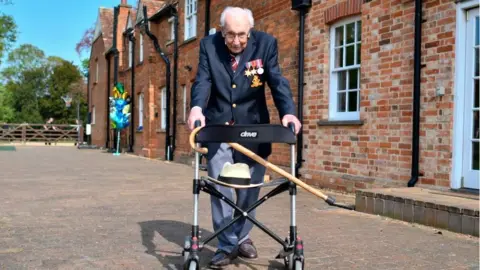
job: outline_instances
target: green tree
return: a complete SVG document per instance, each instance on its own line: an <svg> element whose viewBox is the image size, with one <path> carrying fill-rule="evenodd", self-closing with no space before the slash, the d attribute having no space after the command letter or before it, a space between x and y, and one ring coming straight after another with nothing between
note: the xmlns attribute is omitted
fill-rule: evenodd
<svg viewBox="0 0 480 270"><path fill-rule="evenodd" d="M40 96L45 93L46 85L45 86L46 69L40 66L39 68L24 70L20 72L17 76L18 81L9 81L6 85L6 89L12 101L10 102L15 114L15 122L21 123L25 122L30 123L42 123L43 120L39 110L38 101Z"/></svg>
<svg viewBox="0 0 480 270"><path fill-rule="evenodd" d="M6 15L2 13L0 13L0 64L2 64L2 60L6 52L8 52L13 44L16 42L17 36L17 27L15 22L12 16Z"/></svg>
<svg viewBox="0 0 480 270"><path fill-rule="evenodd" d="M80 66L82 74L85 78L88 78L89 73L89 69L90 59L88 58L84 58L86 59L81 60L81 68Z"/></svg>
<svg viewBox="0 0 480 270"><path fill-rule="evenodd" d="M6 91L6 89L4 85L0 84L0 123L10 123L14 121L15 115L14 110L11 105L11 100L12 100L10 92Z"/></svg>
<svg viewBox="0 0 480 270"><path fill-rule="evenodd" d="M74 102L81 101L81 87L82 77L80 72L76 66L68 61L62 60L61 64L54 66L47 82L48 88L45 95L43 95L39 102L41 115L46 119L52 117L54 118L56 123L74 123L76 118L76 108L72 102L72 107L67 108L62 97L68 94L72 97Z"/></svg>
<svg viewBox="0 0 480 270"><path fill-rule="evenodd" d="M29 44L23 44L9 53L7 61L7 66L2 72L5 79L11 81L17 81L21 78L22 71L31 70L37 69L45 66L47 59L44 52L36 46Z"/></svg>

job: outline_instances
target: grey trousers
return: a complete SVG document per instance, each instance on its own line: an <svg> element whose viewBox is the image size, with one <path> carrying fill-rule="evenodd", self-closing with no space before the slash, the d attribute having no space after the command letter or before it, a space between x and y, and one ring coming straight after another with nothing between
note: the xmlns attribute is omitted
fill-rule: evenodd
<svg viewBox="0 0 480 270"><path fill-rule="evenodd" d="M245 163L250 167L251 183L254 184L263 182L264 175L266 170L264 166L254 161L237 160L233 160L232 149L227 143L222 143L213 158L208 161L208 173L210 177L217 179L222 169L225 162L236 163ZM219 242L218 249L231 253L237 245L241 244L245 240L249 238L249 233L253 227L253 224L245 218L241 218L217 237ZM227 198L234 202L233 195L236 194L236 205L242 209L245 210L258 200L260 188L234 189L212 183L216 188L220 192ZM233 219L234 213L234 209L218 198L211 196L211 202L212 218L214 231L217 231L227 224ZM255 209L248 214L255 218Z"/></svg>

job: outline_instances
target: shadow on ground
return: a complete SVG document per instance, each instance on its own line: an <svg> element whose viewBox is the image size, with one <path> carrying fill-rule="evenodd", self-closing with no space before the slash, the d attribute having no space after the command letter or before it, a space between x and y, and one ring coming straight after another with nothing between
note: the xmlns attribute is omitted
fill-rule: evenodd
<svg viewBox="0 0 480 270"><path fill-rule="evenodd" d="M154 220L152 221L140 222L142 243L146 248L145 253L156 257L163 267L167 269L183 269L183 258L182 253L185 237L191 234L191 224L173 220ZM284 265L279 261L273 260L267 261L248 261L238 258L228 269L234 268L249 269L253 270L262 269L284 269ZM217 241L218 240L214 239L206 245L200 254L200 264L202 269L206 268L216 249ZM170 247L156 246L154 239L156 232L166 240L176 245L175 251ZM214 233L201 228L201 235L204 239Z"/></svg>

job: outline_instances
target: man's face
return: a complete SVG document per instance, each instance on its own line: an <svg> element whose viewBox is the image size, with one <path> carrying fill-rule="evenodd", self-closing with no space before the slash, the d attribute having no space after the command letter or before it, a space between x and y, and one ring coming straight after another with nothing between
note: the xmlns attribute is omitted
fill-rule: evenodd
<svg viewBox="0 0 480 270"><path fill-rule="evenodd" d="M241 53L247 46L250 27L247 16L243 15L242 16L238 16L227 14L225 21L225 26L222 30L223 35L225 39L226 45L232 54L236 54Z"/></svg>

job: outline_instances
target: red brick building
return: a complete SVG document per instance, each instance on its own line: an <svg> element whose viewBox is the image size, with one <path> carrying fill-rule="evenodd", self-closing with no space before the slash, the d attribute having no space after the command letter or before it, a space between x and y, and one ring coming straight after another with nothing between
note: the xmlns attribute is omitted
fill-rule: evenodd
<svg viewBox="0 0 480 270"><path fill-rule="evenodd" d="M405 186L414 184L434 188L479 188L478 169L479 79L478 75L479 15L478 1L425 0L338 0L326 1L314 0L306 15L303 34L304 44L304 80L302 105L303 119L301 178L311 184L348 191L360 188ZM106 91L111 89L115 74L114 53L106 54L112 47L119 51L118 80L124 83L128 92L134 84L133 131L129 128L122 135L122 146L128 150L131 142L134 153L152 158L172 158L177 161L190 162L192 152L187 142L189 133L185 123L188 115L190 89L195 77L198 61L198 45L202 37L219 29L220 12L227 6L243 6L251 9L255 18L255 28L273 34L279 41L279 61L283 73L289 81L297 104L299 96L300 11L292 10L292 0L249 1L191 0L169 1L142 0L136 8L122 3L118 6L117 43L113 45L114 19L113 9L101 9L99 15L98 37L93 45L90 69L90 109L92 116L92 136L94 145L107 145ZM276 164L287 165L286 147L277 146L271 159ZM272 123L278 123L277 112L270 97ZM107 59L110 59L110 88L107 84ZM167 65L171 68L170 84L166 84ZM178 18L178 30L175 43L174 19ZM134 42L129 41L129 28L133 29ZM148 32L144 26L144 19L148 21ZM143 13L144 5L147 11L147 19ZM170 102L166 101L170 92ZM114 136L110 136L110 146Z"/></svg>

